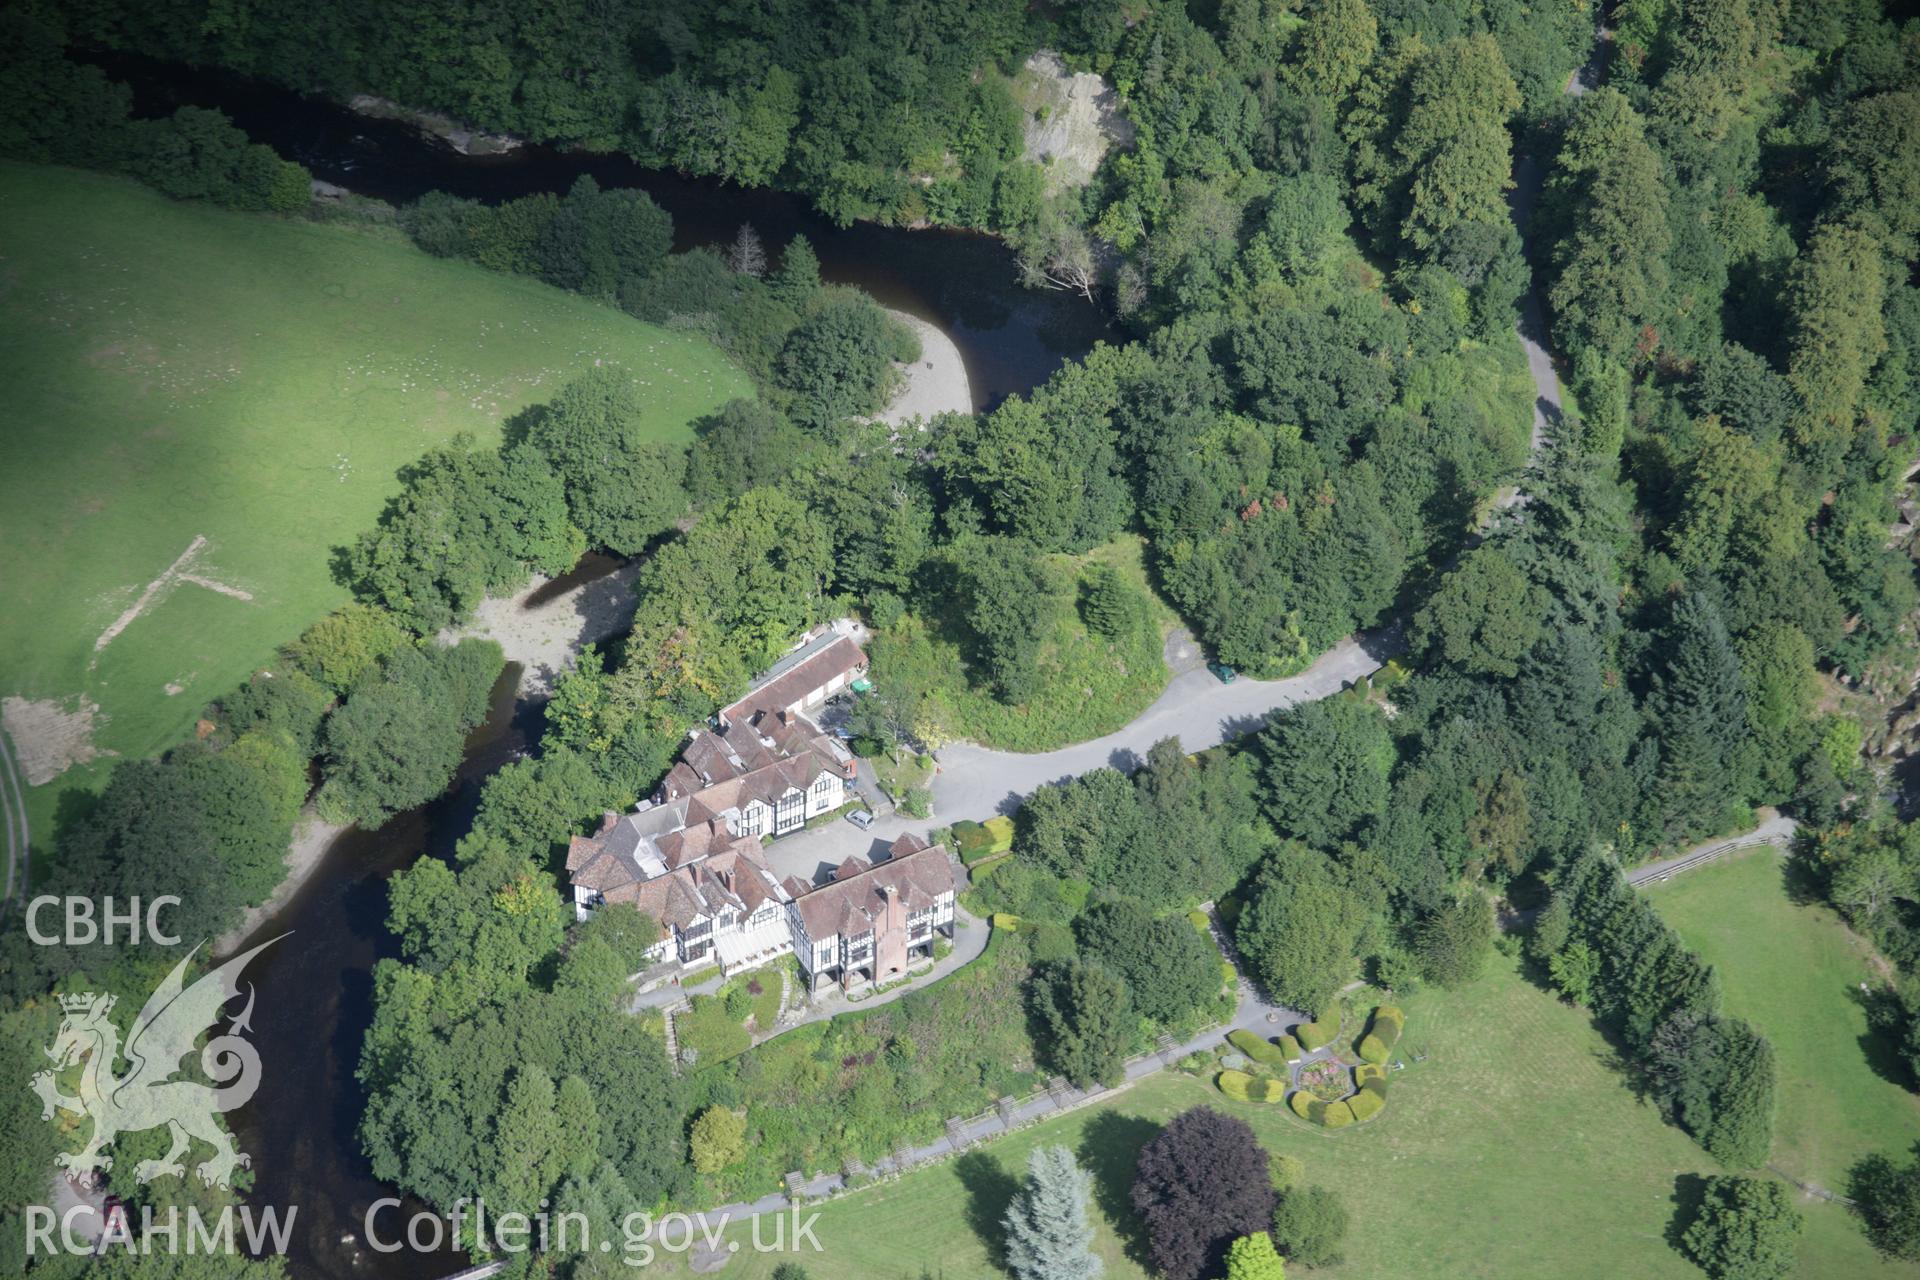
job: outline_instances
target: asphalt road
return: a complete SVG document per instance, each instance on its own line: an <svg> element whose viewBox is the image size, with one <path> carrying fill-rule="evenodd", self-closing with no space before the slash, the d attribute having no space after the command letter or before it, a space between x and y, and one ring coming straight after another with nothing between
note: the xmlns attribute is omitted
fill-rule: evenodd
<svg viewBox="0 0 1920 1280"><path fill-rule="evenodd" d="M1638 866L1626 872L1625 878L1631 887L1640 888L1714 859L1732 850L1763 844L1788 845L1795 833L1799 824L1792 818L1775 813L1762 821L1754 830L1737 836L1706 842L1687 849L1669 858Z"/></svg>
<svg viewBox="0 0 1920 1280"><path fill-rule="evenodd" d="M925 835L930 828L966 818L978 820L1012 812L1038 787L1107 766L1130 772L1162 738L1176 737L1189 753L1207 749L1260 727L1269 713L1280 708L1326 697L1373 673L1402 648L1398 631L1392 628L1340 641L1298 676L1266 682L1245 677L1224 684L1202 667L1179 672L1147 710L1113 734L1051 752L1027 754L995 750L972 744L952 744L935 753L940 770L933 781L934 817L920 820L886 813L867 831L841 821L784 837L767 845L766 858L777 874L813 881L854 853L873 858L902 833ZM1177 650L1181 637L1177 632L1169 651Z"/></svg>
<svg viewBox="0 0 1920 1280"><path fill-rule="evenodd" d="M954 744L936 753L942 770L933 783L935 810L949 821L959 817L983 818L1011 812L1039 786L1108 766L1131 772L1157 741L1175 736L1189 753L1201 751L1258 728L1273 710L1329 696L1378 670L1401 647L1397 633L1391 630L1342 640L1298 676L1263 682L1243 676L1225 684L1203 668L1178 674L1147 710L1115 733L1045 754L1010 753L968 744Z"/></svg>

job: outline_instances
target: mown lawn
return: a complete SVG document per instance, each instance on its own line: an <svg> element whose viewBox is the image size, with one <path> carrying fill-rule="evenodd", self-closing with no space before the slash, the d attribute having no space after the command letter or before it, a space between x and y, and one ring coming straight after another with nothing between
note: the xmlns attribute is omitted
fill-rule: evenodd
<svg viewBox="0 0 1920 1280"><path fill-rule="evenodd" d="M1064 1142L1097 1174L1100 1249L1115 1280L1146 1276L1123 1204L1138 1150L1170 1116L1197 1104L1213 1106L1247 1118L1270 1149L1303 1159L1309 1181L1338 1188L1353 1216L1344 1263L1312 1274L1369 1280L1498 1277L1508 1280L1696 1279L1702 1273L1668 1243L1677 1201L1712 1162L1635 1093L1608 1043L1587 1018L1526 983L1509 961L1496 958L1488 976L1462 993L1423 991L1405 1001L1410 1020L1402 1051L1425 1053L1426 1061L1397 1074L1387 1112L1364 1127L1333 1133L1308 1127L1277 1105L1231 1103L1203 1079L1163 1072L1104 1107L1087 1109L981 1147L958 1159L823 1206L816 1230L825 1252L798 1259L815 1274L879 1278L917 1275L923 1265L945 1280L1001 1275L992 1253L1000 1215L1035 1144ZM1842 1210L1811 1204L1798 1277L1890 1277L1909 1273L1879 1261ZM751 1254L744 1229L726 1275L747 1280L768 1276L781 1256Z"/></svg>
<svg viewBox="0 0 1920 1280"><path fill-rule="evenodd" d="M369 525L396 487L395 470L460 430L494 440L506 415L551 395L573 371L603 361L634 369L662 437L687 433L689 421L751 386L706 340L669 332L540 284L429 257L409 246L347 229L171 202L131 182L97 173L0 163L0 377L7 389L5 466L0 468L0 653L0 696L99 704L94 746L126 757L147 754L182 739L203 707L345 596L329 573L329 552ZM186 582L161 594L103 649L95 641L198 536L208 544L189 572L251 593L249 602ZM39 787L31 805L41 843L56 787ZM98 765L69 772L64 783L97 781Z"/></svg>
<svg viewBox="0 0 1920 1280"><path fill-rule="evenodd" d="M676 1037L681 1047L697 1050L699 1065L708 1066L747 1051L755 1034L771 1029L780 1011L783 988L781 971L794 963L788 960L736 975L711 995L695 996L690 1001L691 1008L675 1018ZM729 1008L730 1001L744 1006L744 1015L737 1018Z"/></svg>
<svg viewBox="0 0 1920 1280"><path fill-rule="evenodd" d="M1718 972L1728 1010L1753 1022L1775 1045L1779 1084L1773 1163L1800 1179L1842 1191L1852 1163L1872 1152L1903 1152L1920 1139L1920 1096L1905 1087L1893 1045L1870 1029L1858 995L1861 982L1878 982L1871 950L1825 903L1796 903L1788 890L1786 863L1771 849L1759 849L1681 876L1648 891L1662 915Z"/></svg>

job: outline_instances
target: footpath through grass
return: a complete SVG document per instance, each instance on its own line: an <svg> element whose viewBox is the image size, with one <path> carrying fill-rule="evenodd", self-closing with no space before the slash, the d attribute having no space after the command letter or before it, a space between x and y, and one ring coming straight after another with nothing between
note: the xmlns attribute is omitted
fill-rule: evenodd
<svg viewBox="0 0 1920 1280"><path fill-rule="evenodd" d="M1920 1139L1920 1097L1906 1087L1892 1043L1869 1030L1859 984L1879 982L1871 950L1824 902L1795 902L1788 885L1788 865L1769 847L1695 870L1648 891L1661 914L1718 971L1728 1011L1752 1021L1775 1046L1779 1080L1773 1163L1797 1177L1844 1193L1849 1166L1871 1152L1904 1152Z"/></svg>
<svg viewBox="0 0 1920 1280"><path fill-rule="evenodd" d="M1138 1151L1170 1116L1201 1103L1247 1119L1270 1150L1304 1160L1308 1181L1338 1189L1353 1216L1344 1263L1312 1274L1370 1280L1496 1277L1506 1280L1696 1280L1702 1273L1668 1242L1678 1196L1714 1165L1697 1146L1636 1095L1614 1052L1589 1019L1526 982L1507 959L1496 957L1487 976L1463 992L1421 991L1404 1002L1410 1020L1401 1051L1426 1054L1426 1061L1396 1073L1386 1112L1365 1126L1329 1133L1292 1118L1281 1105L1233 1103L1206 1081L1170 1072L1157 1075L1104 1106L1084 1110L980 1147L958 1158L823 1206L815 1231L825 1251L797 1259L816 1274L879 1280L930 1269L949 1280L999 1276L1000 1217L1034 1145L1064 1142L1095 1175L1099 1251L1113 1280L1147 1277L1125 1199ZM1843 1210L1802 1201L1809 1220L1796 1277L1889 1277L1910 1273L1879 1260ZM762 1280L787 1254L753 1254L744 1227L731 1234L742 1246L726 1270L736 1280Z"/></svg>
<svg viewBox="0 0 1920 1280"><path fill-rule="evenodd" d="M688 434L688 422L733 396L752 394L748 380L705 340L643 324L615 310L536 283L432 258L404 244L352 230L172 202L125 179L70 170L0 162L0 378L7 388L5 466L0 468L0 695L75 710L83 697L97 704L91 747L125 756L149 754L186 736L200 710L345 596L329 575L329 552L369 525L397 486L395 471L460 430L494 440L506 415L550 396L575 371L601 361L633 369L662 437ZM99 640L198 539L206 540L178 573L247 593L248 599L175 577L102 646ZM47 837L54 789L98 780L98 763L32 795L36 845Z"/></svg>

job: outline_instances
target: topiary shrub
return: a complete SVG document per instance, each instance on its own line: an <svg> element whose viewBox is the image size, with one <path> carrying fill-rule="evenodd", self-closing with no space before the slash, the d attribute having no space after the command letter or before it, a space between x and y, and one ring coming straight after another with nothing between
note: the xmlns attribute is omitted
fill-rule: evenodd
<svg viewBox="0 0 1920 1280"><path fill-rule="evenodd" d="M1007 932L1018 932L1019 918L1011 914L1002 912L994 912L991 918L992 927L996 930L1003 930Z"/></svg>
<svg viewBox="0 0 1920 1280"><path fill-rule="evenodd" d="M1292 1034L1301 1046L1308 1052L1313 1052L1331 1043L1338 1031L1337 1023L1331 1026L1317 1022L1303 1022L1293 1028Z"/></svg>
<svg viewBox="0 0 1920 1280"><path fill-rule="evenodd" d="M1236 1029L1227 1035L1228 1042L1253 1061L1272 1066L1284 1065L1288 1060L1279 1048L1250 1031L1243 1029Z"/></svg>
<svg viewBox="0 0 1920 1280"><path fill-rule="evenodd" d="M1302 1048L1292 1035L1283 1033L1275 1039L1275 1043L1286 1062L1291 1063L1299 1060L1304 1056Z"/></svg>
<svg viewBox="0 0 1920 1280"><path fill-rule="evenodd" d="M1397 1006L1383 1005L1373 1011L1369 1028L1356 1047L1359 1054L1365 1062L1383 1064L1389 1060L1392 1050L1404 1029L1404 1013Z"/></svg>
<svg viewBox="0 0 1920 1280"><path fill-rule="evenodd" d="M1348 1108L1355 1122L1363 1122L1371 1119L1382 1111L1386 1103L1384 1097L1379 1093L1363 1089L1346 1100L1342 1105Z"/></svg>
<svg viewBox="0 0 1920 1280"><path fill-rule="evenodd" d="M1010 851L1014 837L1014 825L1012 819L1004 816L998 816L980 824L991 840L987 848L988 854L996 855Z"/></svg>
<svg viewBox="0 0 1920 1280"><path fill-rule="evenodd" d="M1378 1081L1384 1083L1386 1076L1386 1068L1381 1064L1366 1062L1356 1068L1355 1073L1356 1084L1363 1089L1371 1082Z"/></svg>
<svg viewBox="0 0 1920 1280"><path fill-rule="evenodd" d="M1325 1104L1310 1094L1302 1090L1293 1092L1288 1099L1289 1106L1297 1116L1307 1121L1318 1122L1317 1113L1324 1110Z"/></svg>
<svg viewBox="0 0 1920 1280"><path fill-rule="evenodd" d="M1227 1096L1240 1102L1267 1103L1280 1101L1285 1091L1285 1085L1276 1079L1257 1077L1235 1070L1223 1070L1216 1076L1216 1086Z"/></svg>
<svg viewBox="0 0 1920 1280"><path fill-rule="evenodd" d="M1356 1117L1347 1100L1326 1104L1319 1122L1329 1129L1341 1128L1353 1123Z"/></svg>

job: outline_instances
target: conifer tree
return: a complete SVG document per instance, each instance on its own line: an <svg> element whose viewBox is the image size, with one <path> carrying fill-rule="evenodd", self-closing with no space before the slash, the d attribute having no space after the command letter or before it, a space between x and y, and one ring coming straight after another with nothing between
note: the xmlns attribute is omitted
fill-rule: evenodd
<svg viewBox="0 0 1920 1280"><path fill-rule="evenodd" d="M1101 965L1070 959L1053 966L1034 983L1031 999L1041 1024L1049 1030L1047 1041L1051 1066L1080 1088L1118 1081L1135 1017L1127 988L1120 978Z"/></svg>
<svg viewBox="0 0 1920 1280"><path fill-rule="evenodd" d="M819 260L809 241L803 235L796 235L787 245L783 253L780 265L771 276L770 282L776 294L790 305L798 308L821 284Z"/></svg>
<svg viewBox="0 0 1920 1280"><path fill-rule="evenodd" d="M1752 784L1746 729L1746 699L1741 665L1718 610L1707 597L1694 592L1675 603L1668 632L1668 665L1657 679L1654 703L1660 722L1660 781L1669 834L1675 838L1722 829L1731 810L1746 800Z"/></svg>
<svg viewBox="0 0 1920 1280"><path fill-rule="evenodd" d="M1092 1178L1078 1166L1071 1151L1062 1145L1036 1149L1029 1158L1027 1182L1016 1195L1003 1220L1007 1233L1005 1252L1008 1266L1020 1280L1092 1280L1104 1269L1102 1260L1091 1248L1095 1232L1087 1217Z"/></svg>
<svg viewBox="0 0 1920 1280"><path fill-rule="evenodd" d="M1081 583L1080 613L1089 630L1102 637L1115 638L1125 632L1134 603L1124 581L1111 565L1096 564L1088 570Z"/></svg>

